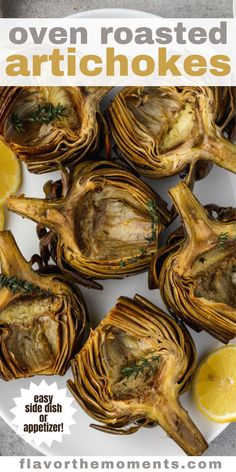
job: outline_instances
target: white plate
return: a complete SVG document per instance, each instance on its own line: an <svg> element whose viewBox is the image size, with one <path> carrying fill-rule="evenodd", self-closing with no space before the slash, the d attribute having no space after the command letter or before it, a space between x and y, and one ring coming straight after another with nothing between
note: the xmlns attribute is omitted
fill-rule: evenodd
<svg viewBox="0 0 236 472"><path fill-rule="evenodd" d="M84 18L149 18L156 17L158 16L150 13L138 10L131 9L111 8L107 8L105 9L100 9L88 10L76 13L72 15L70 15L71 18L75 17Z"/></svg>
<svg viewBox="0 0 236 472"><path fill-rule="evenodd" d="M77 412L75 416L76 424L71 427L71 434L63 436L62 443L54 442L50 448L43 446L36 448L42 453L50 455L101 455L105 456L114 455L154 455L158 456L175 455L183 455L183 451L170 439L166 435L161 428L143 429L131 436L119 436L102 433L89 427L91 420L74 401ZM147 285L147 273L120 281L107 281L103 282L104 292L82 289L88 304L91 319L96 324L115 303L116 299L121 295L134 296L136 292L148 298L165 310L158 290L149 291ZM222 169L215 167L207 178L201 182L196 184L194 191L202 203L214 203L226 206L235 206L236 198L236 176ZM12 230L25 257L29 259L38 249L38 244L35 232L35 224L14 214L9 214L7 220L7 227ZM27 388L32 380L38 384L43 378L38 376L31 379L26 379L9 382L0 381L1 395L0 412L4 420L14 429L12 422L13 417L10 411L14 406L13 398L20 396L20 388ZM192 400L191 393L187 393L182 398L182 403L209 443L224 430L227 425L214 423L204 417L196 408ZM24 167L23 174L23 183L20 191L29 196L39 197L44 195L42 189L44 183L58 174L39 176L29 174ZM74 15L81 17L143 17L152 15L131 10L107 9L105 10L95 10ZM196 334L192 332L200 358L220 346L221 344L205 333ZM150 183L167 200L167 190L178 181L176 177ZM58 387L63 388L67 379L72 376L70 371L63 377L56 377ZM56 378L47 377L45 381L52 383Z"/></svg>

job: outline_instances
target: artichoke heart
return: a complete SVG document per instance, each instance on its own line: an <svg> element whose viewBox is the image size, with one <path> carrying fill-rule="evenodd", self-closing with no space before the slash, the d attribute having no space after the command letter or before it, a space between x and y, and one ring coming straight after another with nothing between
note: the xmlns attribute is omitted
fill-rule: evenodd
<svg viewBox="0 0 236 472"><path fill-rule="evenodd" d="M160 178L184 172L188 169L195 169L197 178L203 178L209 171L209 166L215 164L236 173L236 146L228 139L224 137L227 126L235 114L235 92L233 88L227 87L185 87L125 87L115 98L108 110L111 129L114 139L124 158L128 160L137 170L141 174L151 178Z"/></svg>
<svg viewBox="0 0 236 472"><path fill-rule="evenodd" d="M31 264L26 261L21 254L11 233L6 231L0 233L0 261L1 265L0 284L0 377L6 380L28 377L41 374L48 375L63 375L69 366L70 360L80 348L86 321L86 307L81 294L77 287L67 282L65 277L59 274L44 274L32 269Z"/></svg>
<svg viewBox="0 0 236 472"><path fill-rule="evenodd" d="M59 162L68 167L80 161L89 153L95 152L100 145L102 124L104 122L100 109L100 102L110 88L101 87L1 87L0 92L0 135L20 159L24 161L31 172L38 173L48 172L55 169Z"/></svg>
<svg viewBox="0 0 236 472"><path fill-rule="evenodd" d="M8 208L16 213L26 216L43 225L48 227L56 237L56 242L51 245L53 256L62 271L71 270L86 278L117 278L138 273L148 268L151 256L156 250L158 236L160 232L170 220L167 204L149 187L128 171L122 169L115 164L102 161L98 163L82 163L78 165L70 176L69 189L67 195L63 198L57 198L52 201L48 198L44 200L19 197L14 197L8 200Z"/></svg>
<svg viewBox="0 0 236 472"><path fill-rule="evenodd" d="M196 353L193 341L186 329L176 323L177 322L141 296L137 295L132 299L121 296L114 307L91 334L85 345L72 362L72 369L74 381L69 380L67 384L71 392L82 408L94 419L103 425L93 425L91 426L102 431L117 434L129 434L135 432L142 426L154 426L159 424L176 443L189 455L201 455L207 447L207 443L179 402L179 393L186 389L196 364Z"/></svg>
<svg viewBox="0 0 236 472"><path fill-rule="evenodd" d="M169 239L169 244L158 251L151 264L151 281L152 287L159 287L164 301L169 309L197 331L204 330L221 341L226 343L236 336L236 210L232 208L220 208L214 205L208 205L205 209L192 193L185 183L182 182L169 191L175 206L182 219L183 227L177 230Z"/></svg>

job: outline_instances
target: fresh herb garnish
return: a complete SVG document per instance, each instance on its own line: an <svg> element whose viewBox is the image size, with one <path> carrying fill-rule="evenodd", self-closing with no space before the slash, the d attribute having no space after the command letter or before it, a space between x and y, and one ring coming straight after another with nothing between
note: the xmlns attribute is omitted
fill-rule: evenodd
<svg viewBox="0 0 236 472"><path fill-rule="evenodd" d="M147 207L149 211L151 222L151 228L152 232L150 236L148 236L145 238L148 242L152 242L156 240L156 234L157 226L159 222L159 217L156 211L156 201L154 200L149 200L147 203Z"/></svg>
<svg viewBox="0 0 236 472"><path fill-rule="evenodd" d="M154 362L159 362L160 358L161 357L157 355L149 358L142 358L136 362L132 363L125 367L121 370L121 374L123 378L129 378L133 375L136 379L140 373L144 373L144 369L148 369L148 373L152 373L154 372L156 368L156 363Z"/></svg>
<svg viewBox="0 0 236 472"><path fill-rule="evenodd" d="M126 264L124 260L123 262L122 258L119 263L119 264L121 268L126 266Z"/></svg>
<svg viewBox="0 0 236 472"><path fill-rule="evenodd" d="M119 264L121 268L125 267L128 264L132 264L137 262L146 254L149 247L156 239L156 234L157 228L159 221L159 217L156 210L156 201L154 200L148 200L147 203L147 207L150 215L151 225L151 234L146 236L144 239L147 241L147 245L144 247L137 248L140 254L131 258L126 262L121 259Z"/></svg>
<svg viewBox="0 0 236 472"><path fill-rule="evenodd" d="M226 231L225 233L221 233L218 237L217 241L218 245L218 247L223 248L225 247L225 243L228 239L228 234Z"/></svg>
<svg viewBox="0 0 236 472"><path fill-rule="evenodd" d="M216 244L218 248L225 248L226 245L229 245L233 243L236 243L236 236L232 237L229 237L229 234L226 232L222 232L215 241L212 242L212 244Z"/></svg>
<svg viewBox="0 0 236 472"><path fill-rule="evenodd" d="M14 128L17 132L18 133L20 133L24 131L23 123L22 120L17 113L13 113L11 116L11 121Z"/></svg>
<svg viewBox="0 0 236 472"><path fill-rule="evenodd" d="M221 248L225 248L225 246L227 243L231 243L236 242L236 236L233 238L229 238L229 236L227 232L224 232L219 235L217 239L214 243L216 242L218 247Z"/></svg>
<svg viewBox="0 0 236 472"><path fill-rule="evenodd" d="M65 112L66 108L60 104L54 106L51 102L49 102L42 104L38 104L38 108L33 112L32 112L30 116L22 120L16 112L11 115L11 120L14 127L17 132L20 133L25 131L24 127L24 123L31 122L45 124L47 125L53 121L62 117L65 116Z"/></svg>
<svg viewBox="0 0 236 472"><path fill-rule="evenodd" d="M43 290L38 286L32 283L25 280L18 279L17 277L9 277L3 274L0 274L0 288L6 287L9 290L14 294L18 292L21 292L27 294L32 294L47 295L51 292L49 291Z"/></svg>
<svg viewBox="0 0 236 472"><path fill-rule="evenodd" d="M29 116L28 121L46 124L46 125L53 121L62 117L65 116L65 107L60 104L59 104L55 106L50 102L42 105L38 103L38 107L36 111L32 113L30 117Z"/></svg>

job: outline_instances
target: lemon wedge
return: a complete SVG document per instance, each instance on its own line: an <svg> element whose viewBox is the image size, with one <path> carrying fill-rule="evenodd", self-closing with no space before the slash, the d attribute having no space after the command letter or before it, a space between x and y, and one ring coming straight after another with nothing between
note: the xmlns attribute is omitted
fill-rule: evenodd
<svg viewBox="0 0 236 472"><path fill-rule="evenodd" d="M15 155L7 145L0 139L0 206L4 204L9 196L15 193L18 189L21 182L21 166L19 161Z"/></svg>
<svg viewBox="0 0 236 472"><path fill-rule="evenodd" d="M196 372L193 382L193 394L197 405L201 412L210 419L216 422L222 423L236 421L236 345L229 345L219 349L212 353L202 362Z"/></svg>
<svg viewBox="0 0 236 472"><path fill-rule="evenodd" d="M0 230L1 232L4 228L4 211L2 207L0 207Z"/></svg>

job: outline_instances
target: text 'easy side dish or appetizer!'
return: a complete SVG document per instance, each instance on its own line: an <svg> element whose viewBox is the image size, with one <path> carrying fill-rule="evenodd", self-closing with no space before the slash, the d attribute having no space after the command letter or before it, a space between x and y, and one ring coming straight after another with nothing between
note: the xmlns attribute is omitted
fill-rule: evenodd
<svg viewBox="0 0 236 472"><path fill-rule="evenodd" d="M58 274L44 274L33 270L31 264L25 260L19 250L11 233L5 231L0 233L0 261L1 265L0 286L0 377L5 380L9 380L41 374L47 375L64 374L68 368L72 357L80 349L86 320L86 307L78 287L72 285L62 276Z"/></svg>

